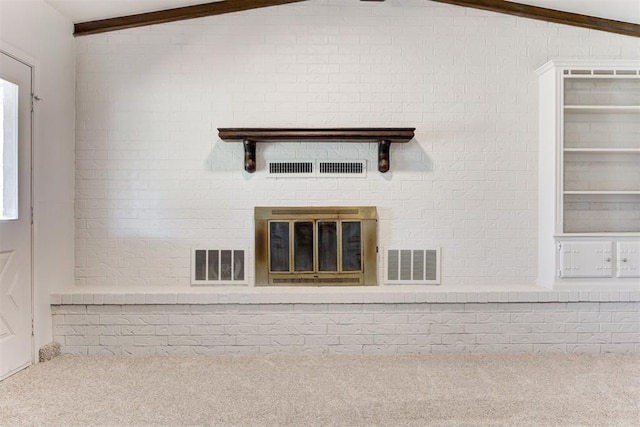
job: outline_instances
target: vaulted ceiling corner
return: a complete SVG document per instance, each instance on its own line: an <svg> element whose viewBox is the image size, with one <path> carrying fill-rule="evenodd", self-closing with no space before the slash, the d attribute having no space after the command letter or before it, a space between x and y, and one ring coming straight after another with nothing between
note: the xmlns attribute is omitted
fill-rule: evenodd
<svg viewBox="0 0 640 427"><path fill-rule="evenodd" d="M74 25L74 35L79 36L99 33L119 30L143 26L223 14L299 2L304 0L225 0L214 2L139 14L79 23Z"/></svg>
<svg viewBox="0 0 640 427"><path fill-rule="evenodd" d="M640 25L636 24L592 16L568 12L525 4L501 0L431 0L431 1L507 14L532 19L579 27L636 37L640 37Z"/></svg>

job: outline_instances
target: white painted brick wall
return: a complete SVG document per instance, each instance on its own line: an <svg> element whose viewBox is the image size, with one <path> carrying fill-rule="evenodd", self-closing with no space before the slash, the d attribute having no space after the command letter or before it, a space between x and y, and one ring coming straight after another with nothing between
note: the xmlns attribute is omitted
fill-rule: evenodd
<svg viewBox="0 0 640 427"><path fill-rule="evenodd" d="M303 304L113 305L53 305L54 338L62 344L63 353L86 354L160 354L285 353L376 353L387 354L445 352L640 352L640 302L618 302L566 303L404 304Z"/></svg>
<svg viewBox="0 0 640 427"><path fill-rule="evenodd" d="M296 4L77 38L76 225L76 283L97 286L169 285L188 286L191 246L253 246L253 207L257 205L376 205L379 209L379 246L442 246L442 285L533 283L536 274L537 192L537 80L534 70L549 59L560 57L630 58L638 56L638 39L423 1L373 3L313 0ZM392 171L382 176L375 169L375 144L267 144L258 146L258 172L251 176L242 172L242 145L224 143L217 138L217 127L287 127L416 126L415 142L391 147ZM371 171L366 179L273 180L264 178L265 157L366 158ZM380 344L343 344L346 352Z"/></svg>

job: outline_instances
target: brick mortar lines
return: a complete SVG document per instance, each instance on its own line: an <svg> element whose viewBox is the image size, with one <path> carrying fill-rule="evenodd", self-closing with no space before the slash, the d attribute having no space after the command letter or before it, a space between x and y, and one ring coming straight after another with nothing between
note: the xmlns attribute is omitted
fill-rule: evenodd
<svg viewBox="0 0 640 427"><path fill-rule="evenodd" d="M488 284L532 283L537 274L537 142L538 80L533 70L551 58L574 57L636 58L638 49L634 38L504 16L474 16L463 8L441 7L430 2L412 2L411 9L382 5L386 13L358 13L358 19L346 19L352 12L351 2L332 2L319 7L296 6L294 17L280 14L281 8L265 8L250 14L230 14L76 39L77 102L75 167L75 278L78 286L189 286L190 248L201 245L253 245L253 205L270 206L275 200L291 205L375 204L379 209L379 245L390 246L411 242L417 247L443 247L442 275L445 286L469 283ZM377 148L372 144L259 144L258 169L250 181L243 176L241 146L218 141L214 129L226 126L271 126L314 127L326 123L349 127L386 126L416 126L416 141L392 147L391 173L383 176L375 170ZM264 161L267 157L287 159L367 159L370 171L365 179L282 179L276 184L264 174ZM361 4L359 11L379 6Z"/></svg>
<svg viewBox="0 0 640 427"><path fill-rule="evenodd" d="M586 303L387 304L362 304L334 305L330 304L230 305L63 305L53 306L54 339L62 344L62 353L85 354L128 354L137 355L265 353L379 353L383 354L445 352L640 352L640 302L605 303Z"/></svg>

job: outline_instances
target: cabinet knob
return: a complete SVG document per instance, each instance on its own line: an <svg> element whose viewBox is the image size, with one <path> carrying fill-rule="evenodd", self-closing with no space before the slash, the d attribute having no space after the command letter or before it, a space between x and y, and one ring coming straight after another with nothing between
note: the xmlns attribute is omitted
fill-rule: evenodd
<svg viewBox="0 0 640 427"><path fill-rule="evenodd" d="M629 261L628 260L627 258L622 258L622 260L621 261L625 263Z"/></svg>
<svg viewBox="0 0 640 427"><path fill-rule="evenodd" d="M605 258L606 263L607 262L611 262L611 258L610 257L606 257L608 258Z"/></svg>

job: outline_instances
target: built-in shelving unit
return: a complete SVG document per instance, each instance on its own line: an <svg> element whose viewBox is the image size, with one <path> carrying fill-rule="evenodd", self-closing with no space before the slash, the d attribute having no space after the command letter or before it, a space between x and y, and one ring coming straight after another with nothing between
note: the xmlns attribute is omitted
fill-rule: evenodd
<svg viewBox="0 0 640 427"><path fill-rule="evenodd" d="M542 284L556 284L567 278L578 278L585 280L624 277L640 278L640 254L635 253L640 234L640 61L587 62L583 61L551 61L539 69L540 81L540 99L539 256L539 276Z"/></svg>
<svg viewBox="0 0 640 427"><path fill-rule="evenodd" d="M407 143L413 139L416 128L292 128L219 128L219 138L227 142L243 142L245 153L244 170L252 174L256 169L256 143L275 142L373 142L378 144L378 170L383 173L387 172L390 168L390 147L392 143Z"/></svg>

